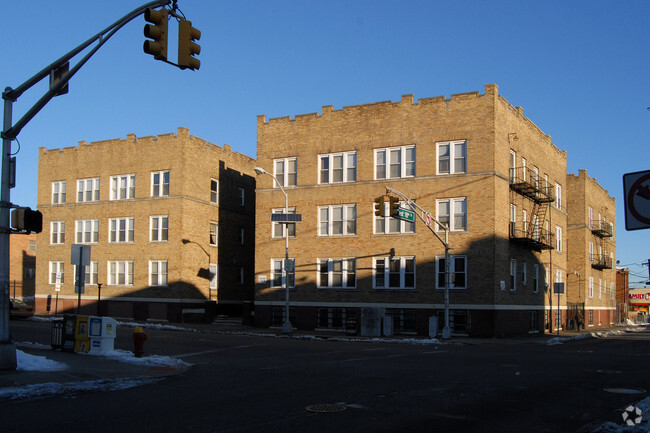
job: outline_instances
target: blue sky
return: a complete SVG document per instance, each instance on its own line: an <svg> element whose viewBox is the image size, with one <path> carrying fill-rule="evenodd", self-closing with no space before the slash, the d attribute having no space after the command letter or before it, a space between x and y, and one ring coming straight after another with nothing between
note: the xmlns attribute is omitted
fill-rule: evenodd
<svg viewBox="0 0 650 433"><path fill-rule="evenodd" d="M556 146L568 152L568 171L575 174L583 167L617 200L617 259L632 270L631 282L648 281L648 267L640 264L650 258L648 230L625 232L622 174L650 169L648 137L650 130L650 28L650 2L645 0L611 1L380 1L224 1L178 0L179 7L201 32L200 71L184 71L155 60L142 52L144 18L138 17L112 37L70 82L70 94L53 99L18 135L21 148L17 156L17 187L12 190L12 203L36 208L38 147L56 148L74 146L79 142L123 138L129 133L144 136L173 132L180 126L188 127L191 134L220 145L229 144L237 151L256 157L256 116L263 113L269 118L321 111L322 105L344 106L387 100L399 101L402 94L414 94L414 99L482 90L485 83L497 83L500 92L512 105L524 107L524 114L549 135ZM17 87L41 69L146 1L118 0L100 3L83 0L5 2L0 37L2 44L0 87ZM45 81L22 96L14 106L15 122L48 89ZM170 58L175 57L175 47L170 43Z"/></svg>

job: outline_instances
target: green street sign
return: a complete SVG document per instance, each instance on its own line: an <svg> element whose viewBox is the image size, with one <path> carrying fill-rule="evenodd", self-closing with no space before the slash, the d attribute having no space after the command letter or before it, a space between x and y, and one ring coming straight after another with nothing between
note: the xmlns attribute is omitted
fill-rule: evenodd
<svg viewBox="0 0 650 433"><path fill-rule="evenodd" d="M408 222L414 222L415 220L415 214L413 211L401 208L398 209L398 214L397 218Z"/></svg>

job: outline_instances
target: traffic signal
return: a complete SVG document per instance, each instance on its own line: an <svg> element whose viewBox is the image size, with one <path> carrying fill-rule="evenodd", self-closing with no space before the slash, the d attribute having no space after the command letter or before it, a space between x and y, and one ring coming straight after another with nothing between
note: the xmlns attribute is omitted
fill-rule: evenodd
<svg viewBox="0 0 650 433"><path fill-rule="evenodd" d="M144 16L146 21L153 24L146 24L144 28L144 36L151 39L144 42L143 48L145 53L153 55L156 60L167 60L168 26L168 10L164 8L159 10L149 8L145 10Z"/></svg>
<svg viewBox="0 0 650 433"><path fill-rule="evenodd" d="M11 225L14 229L22 231L38 233L42 232L42 225L43 217L41 212L37 210L33 210L30 208L16 208L11 211Z"/></svg>
<svg viewBox="0 0 650 433"><path fill-rule="evenodd" d="M198 70L200 67L200 60L193 56L200 54L201 49L199 45L193 41L200 41L201 34L200 30L193 28L190 21L181 19L179 22L178 57L178 66L182 69L188 68L194 70Z"/></svg>
<svg viewBox="0 0 650 433"><path fill-rule="evenodd" d="M384 196L381 196L374 199L375 216L385 217L385 201Z"/></svg>
<svg viewBox="0 0 650 433"><path fill-rule="evenodd" d="M390 196L389 199L389 212L391 217L398 217L399 213L399 201L397 197Z"/></svg>

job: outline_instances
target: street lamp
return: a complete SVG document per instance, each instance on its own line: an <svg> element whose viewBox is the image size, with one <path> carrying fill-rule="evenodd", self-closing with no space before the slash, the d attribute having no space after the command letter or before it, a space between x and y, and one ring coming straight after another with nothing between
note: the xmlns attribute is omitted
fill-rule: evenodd
<svg viewBox="0 0 650 433"><path fill-rule="evenodd" d="M292 326L289 317L289 270L290 272L289 257L288 222L285 222L284 232L285 236L285 259L283 269L283 282L285 289L285 316L282 329L283 333L287 334L292 332ZM271 176L285 197L285 214L289 214L288 197L283 187L276 177L261 167L255 167L254 170L258 175L265 174Z"/></svg>
<svg viewBox="0 0 650 433"><path fill-rule="evenodd" d="M188 239L183 239L180 241L184 244L188 244L191 243L196 245L200 247L207 256L208 258L207 278L209 281L209 285L213 277L215 276L210 273L210 268L211 256L209 252L205 250L203 246L196 242ZM209 300L211 300L212 290L213 289L209 286L208 292L209 296ZM200 269L198 275L199 276L205 277L205 274L201 273L202 269Z"/></svg>

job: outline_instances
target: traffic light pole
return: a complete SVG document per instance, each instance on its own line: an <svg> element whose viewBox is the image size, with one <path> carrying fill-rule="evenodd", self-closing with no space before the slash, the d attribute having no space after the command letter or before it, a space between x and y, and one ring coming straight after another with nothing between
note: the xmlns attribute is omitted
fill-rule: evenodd
<svg viewBox="0 0 650 433"><path fill-rule="evenodd" d="M449 324L449 311L450 307L449 292L451 283L450 266L450 257L449 253L450 249L448 241L449 226L441 223L427 211L422 208L414 201L399 191L386 186L387 193L392 193L398 195L413 211L443 245L445 249L445 323L442 332L442 338L446 340L451 338L451 330ZM445 232L444 239L431 227L431 221L435 222L438 226L443 228Z"/></svg>
<svg viewBox="0 0 650 433"><path fill-rule="evenodd" d="M9 272L10 268L10 235L12 231L10 225L10 208L15 207L10 201L10 189L14 186L15 172L15 166L11 151L11 142L16 139L21 130L52 98L61 92L68 82L75 74L106 41L122 27L133 19L142 14L148 8L162 7L170 4L173 0L156 0L136 9L43 69L24 83L15 89L7 87L3 93L4 107L3 127L1 135L2 139L2 169L0 189L0 370L15 370L17 366L15 346L11 341L9 328L10 306L9 294L10 290ZM56 70L67 64L71 59L96 41L100 42L71 69L61 77L57 83L53 84L45 94L16 124L12 125L12 113L13 103L26 91Z"/></svg>

